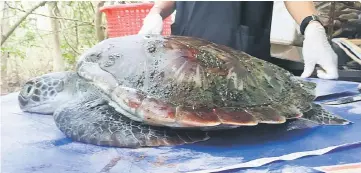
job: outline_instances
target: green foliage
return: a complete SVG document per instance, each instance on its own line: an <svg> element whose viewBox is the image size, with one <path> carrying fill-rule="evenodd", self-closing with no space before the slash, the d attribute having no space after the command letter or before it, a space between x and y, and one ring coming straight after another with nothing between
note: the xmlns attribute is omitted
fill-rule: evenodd
<svg viewBox="0 0 361 173"><path fill-rule="evenodd" d="M35 32L33 32L29 30L28 29L25 33L24 38L29 45L35 44L34 43L34 41L38 40L36 39L36 35Z"/></svg>
<svg viewBox="0 0 361 173"><path fill-rule="evenodd" d="M54 58L51 54L53 50L54 33L52 33L48 5L46 5L35 10L24 20L20 24L1 47L2 54L9 53L6 64L4 63L1 64L1 70L5 69L5 73L12 79L12 83L22 84L30 78L53 71L52 63ZM61 15L56 17L59 24L59 33L61 54L65 61L65 70L74 70L75 63L80 54L97 43L96 31L94 24L95 12L91 1L57 1L57 6ZM1 23L5 23L5 32L17 23L29 9L33 8L36 3L29 1L5 1L11 7L6 10L0 9L5 13ZM19 85L7 85L8 81L3 78L2 93L11 92L18 90ZM104 24L107 21L103 20ZM17 60L22 59L21 62Z"/></svg>
<svg viewBox="0 0 361 173"><path fill-rule="evenodd" d="M73 64L71 65L75 64L76 60L76 58L73 53L69 52L65 52L67 53L62 53L63 58L67 61L68 64Z"/></svg>
<svg viewBox="0 0 361 173"><path fill-rule="evenodd" d="M95 12L91 1L58 1L57 4L60 14L60 19L57 20L60 25L59 32L62 55L68 64L71 65L75 63L77 58L86 49L97 43L96 33L94 25L94 18ZM34 11L35 14L32 14L20 24L2 47L0 51L5 51L9 52L11 56L17 56L22 58L26 58L26 48L37 47L42 47L45 49L53 48L48 44L52 38L52 32L47 29L37 27L32 20L35 20L38 24L44 17L42 16L49 16L48 11L43 9ZM21 16L25 14L23 11L27 11L30 5L25 2L13 2L7 1L11 7L9 11L9 16L13 16L10 20L12 21L17 21ZM14 22L9 23L13 26ZM42 8L48 8L46 6Z"/></svg>
<svg viewBox="0 0 361 173"><path fill-rule="evenodd" d="M5 43L5 44L1 46L1 52L3 53L8 52L10 56L15 56L20 58L23 59L25 58L26 54L24 47L31 47L35 42L35 33L34 31L29 29L28 22L29 24L28 20L24 20L16 29L8 39ZM10 8L8 10L8 19L10 24L13 25L23 14L24 13L16 9ZM7 1L7 5L8 3L10 7L20 7L21 3L16 1L12 2L11 1ZM10 26L7 27L10 28Z"/></svg>
<svg viewBox="0 0 361 173"><path fill-rule="evenodd" d="M74 19L72 20L61 20L61 27L62 31L60 36L61 42L62 53L67 62L71 64L75 63L77 57L84 51L81 49L91 47L97 43L96 35L95 30L93 25L93 21L95 12L93 10L92 5L90 1L79 1L67 2L63 2L58 2L58 7L60 11L62 17L70 19ZM74 22L73 20L78 20Z"/></svg>
<svg viewBox="0 0 361 173"><path fill-rule="evenodd" d="M20 57L22 59L26 58L25 57L25 52L21 50L16 48L17 47L6 47L2 46L1 49L2 54L5 54L3 53L8 52L10 55Z"/></svg>
<svg viewBox="0 0 361 173"><path fill-rule="evenodd" d="M77 57L75 52L72 50L71 49L69 46L69 45L62 43L64 44L61 44L62 56L66 61L69 64L74 64L76 61L76 57Z"/></svg>

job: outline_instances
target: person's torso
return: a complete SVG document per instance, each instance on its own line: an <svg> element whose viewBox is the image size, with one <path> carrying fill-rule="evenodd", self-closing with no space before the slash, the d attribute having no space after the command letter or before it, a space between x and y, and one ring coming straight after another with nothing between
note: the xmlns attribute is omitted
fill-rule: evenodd
<svg viewBox="0 0 361 173"><path fill-rule="evenodd" d="M205 39L215 43L225 45L245 52L262 59L268 59L270 55L270 31L273 6L273 2L261 1L207 1L176 1L176 12L175 21L172 27L172 34L177 35L190 36Z"/></svg>

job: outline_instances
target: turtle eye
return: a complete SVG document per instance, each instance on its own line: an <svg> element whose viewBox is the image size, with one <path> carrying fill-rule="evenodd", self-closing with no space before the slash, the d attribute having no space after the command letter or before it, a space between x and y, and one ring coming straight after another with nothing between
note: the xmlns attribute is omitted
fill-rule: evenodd
<svg viewBox="0 0 361 173"><path fill-rule="evenodd" d="M35 89L35 86L34 88L33 83L28 83L26 84L25 84L21 92L21 95L26 98L31 96L33 93Z"/></svg>

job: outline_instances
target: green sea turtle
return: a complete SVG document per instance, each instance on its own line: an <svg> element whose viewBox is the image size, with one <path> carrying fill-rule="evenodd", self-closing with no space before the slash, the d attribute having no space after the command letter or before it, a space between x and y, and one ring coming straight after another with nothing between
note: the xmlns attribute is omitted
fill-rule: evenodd
<svg viewBox="0 0 361 173"><path fill-rule="evenodd" d="M76 141L98 145L122 147L141 147L175 145L203 141L208 139L207 131L235 128L241 126L254 126L260 123L275 124L282 124L288 119L304 119L321 124L334 125L349 125L349 121L328 112L318 105L313 103L315 83L300 80L282 68L239 51L201 39L181 36L141 35L132 35L123 37L106 39L85 52L79 59L75 72L57 72L43 75L30 80L24 85L18 97L20 106L23 111L47 114L53 114L56 125L66 136Z"/></svg>

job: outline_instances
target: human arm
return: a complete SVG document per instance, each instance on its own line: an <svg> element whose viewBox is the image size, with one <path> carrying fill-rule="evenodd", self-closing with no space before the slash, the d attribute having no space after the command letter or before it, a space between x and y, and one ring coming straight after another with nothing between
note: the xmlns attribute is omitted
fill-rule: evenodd
<svg viewBox="0 0 361 173"><path fill-rule="evenodd" d="M166 18L174 12L175 8L175 1L155 1L155 3L151 10L150 10L149 14L158 14L164 19Z"/></svg>
<svg viewBox="0 0 361 173"><path fill-rule="evenodd" d="M155 1L155 4L145 18L144 17L143 25L138 34L161 34L161 33L163 29L163 20L173 13L175 9L175 1Z"/></svg>
<svg viewBox="0 0 361 173"><path fill-rule="evenodd" d="M288 11L295 21L300 25L303 19L307 17L307 16L316 15L317 15L317 10L316 10L313 2L311 1L285 1L284 3Z"/></svg>
<svg viewBox="0 0 361 173"><path fill-rule="evenodd" d="M315 21L311 21L307 26L304 31L305 39L303 43L303 57L305 65L304 71L300 77L307 77L311 76L316 64L319 64L323 70L318 70L316 75L320 78L327 79L338 79L338 71L337 67L338 65L337 54L333 50L330 44L327 39L326 32L323 26L319 22ZM300 25L305 18L313 15L317 15L317 11L312 1L284 1L285 5L288 11L295 21Z"/></svg>

